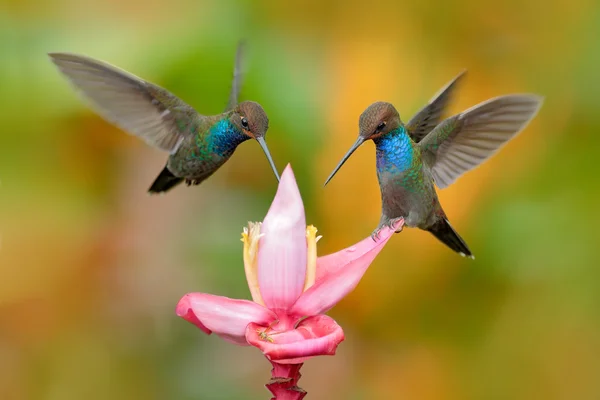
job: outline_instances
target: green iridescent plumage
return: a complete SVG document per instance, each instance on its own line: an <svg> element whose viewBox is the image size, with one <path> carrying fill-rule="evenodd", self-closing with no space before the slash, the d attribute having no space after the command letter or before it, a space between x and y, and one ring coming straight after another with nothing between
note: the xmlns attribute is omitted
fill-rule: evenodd
<svg viewBox="0 0 600 400"><path fill-rule="evenodd" d="M382 207L381 219L374 233L374 239L382 227L394 225L397 220L403 219L406 226L427 230L452 249L463 255L472 257L472 253L464 241L451 226L439 201L434 185L444 189L464 173L478 166L523 129L539 110L542 100L538 95L510 95L495 98L479 104L466 111L441 121L441 116L456 83L463 73L448 84L406 125L402 122L398 113L392 104L383 102L374 103L363 112L359 121L359 137L329 177L327 183L356 149L367 140L373 140L376 145L377 174L381 191Z"/></svg>
<svg viewBox="0 0 600 400"><path fill-rule="evenodd" d="M242 49L240 45L237 53L232 87L225 113L213 116L203 116L167 90L103 62L79 55L63 53L50 53L51 59L71 82L90 102L100 115L129 133L139 137L152 146L170 153L167 164L148 191L152 193L165 192L185 180L189 184L198 184L207 178L229 159L239 144L251 138L256 139L263 149L278 179L278 174L267 147L264 138L268 129L268 118L262 107L258 103L247 101L237 104L242 78L241 67Z"/></svg>

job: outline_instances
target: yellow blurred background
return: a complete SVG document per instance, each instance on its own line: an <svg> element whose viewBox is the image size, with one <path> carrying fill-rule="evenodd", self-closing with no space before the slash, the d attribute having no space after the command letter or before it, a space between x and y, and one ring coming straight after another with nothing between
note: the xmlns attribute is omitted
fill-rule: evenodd
<svg viewBox="0 0 600 400"><path fill-rule="evenodd" d="M185 292L199 291L249 299L242 266L240 232L246 221L263 219L277 186L258 144L243 144L229 163L199 187L180 187L165 196L150 196L145 192L163 166L166 156L105 122L88 109L47 58L47 52L70 51L105 60L168 89L205 114L219 113L226 104L236 43L242 37L249 43L249 68L241 98L260 102L270 116L269 147L280 170L291 161L306 205L308 219L325 236L319 244L320 254L330 253L366 237L378 223L380 207L372 142L361 147L325 190L323 181L357 136L358 115L372 102L379 100L394 102L405 121L464 67L469 71L451 106L452 114L494 96L515 92L535 92L547 97L542 110L528 128L491 160L439 194L449 217L477 257L475 261L460 258L424 232L409 229L393 237L357 289L331 312L347 334L335 357L312 359L303 366L301 385L312 399L395 399L420 400L505 399L600 399L600 257L598 252L600 116L597 110L600 93L600 3L588 0L482 2L477 0L332 2L148 0L0 0L0 400L143 399L266 399L270 366L257 349L236 347L204 333L174 315L175 304Z"/></svg>

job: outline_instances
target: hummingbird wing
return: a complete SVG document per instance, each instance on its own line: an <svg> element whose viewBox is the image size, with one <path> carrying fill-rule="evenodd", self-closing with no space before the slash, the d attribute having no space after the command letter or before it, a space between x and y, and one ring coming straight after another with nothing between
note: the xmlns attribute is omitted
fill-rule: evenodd
<svg viewBox="0 0 600 400"><path fill-rule="evenodd" d="M440 123L443 112L452 97L453 90L458 82L467 72L463 71L445 86L436 93L431 99L428 104L424 107L405 125L409 135L417 144L419 142Z"/></svg>
<svg viewBox="0 0 600 400"><path fill-rule="evenodd" d="M129 133L139 137L149 144L162 150L175 154L185 136L191 134L199 114L190 106L166 90L131 74L108 64L85 56L66 53L50 53L49 56L59 69L79 91L83 93L100 115Z"/></svg>
<svg viewBox="0 0 600 400"><path fill-rule="evenodd" d="M226 111L232 110L238 104L238 100L239 94L241 90L241 86L243 82L244 69L245 49L245 44L242 42L240 42L237 48L234 67L234 72L231 90L227 106L225 110Z"/></svg>
<svg viewBox="0 0 600 400"><path fill-rule="evenodd" d="M507 142L521 131L537 113L543 101L542 97L535 95L521 94L497 97L479 104L459 114L445 120L432 131L419 143L424 161L431 169L435 183L440 188L445 188L451 184L464 173L476 167L496 152Z"/></svg>

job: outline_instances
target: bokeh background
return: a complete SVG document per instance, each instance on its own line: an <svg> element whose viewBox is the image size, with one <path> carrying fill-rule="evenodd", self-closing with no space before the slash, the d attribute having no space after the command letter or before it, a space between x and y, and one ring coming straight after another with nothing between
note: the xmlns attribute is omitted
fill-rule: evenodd
<svg viewBox="0 0 600 400"><path fill-rule="evenodd" d="M330 313L344 327L347 338L334 357L312 359L305 364L301 384L311 399L571 399L600 399L600 286L598 153L600 149L600 44L600 3L588 0L478 1L333 1L329 2L149 0L0 0L0 400L143 399L266 399L270 365L255 348L240 348L204 334L173 314L175 305L182 295L193 290L249 299L243 271L240 232L246 221L263 219L277 186L259 146L250 142L241 146L228 164L200 187L180 187L163 197L150 197L145 191L163 166L165 155L103 121L89 110L48 60L46 52L69 50L105 60L169 89L205 114L219 113L226 104L236 43L243 36L249 43L249 69L241 98L260 101L270 116L269 145L280 170L291 161L305 202L308 222L316 225L324 236L318 247L321 254L330 253L366 237L378 222L380 204L371 142L358 151L325 190L321 183L356 137L358 116L374 100L393 101L406 121L442 86L464 68L469 71L450 109L452 114L493 96L514 92L534 92L547 97L541 112L525 131L494 158L439 194L449 217L478 257L474 262L455 255L426 233L410 229L393 237L357 289Z"/></svg>

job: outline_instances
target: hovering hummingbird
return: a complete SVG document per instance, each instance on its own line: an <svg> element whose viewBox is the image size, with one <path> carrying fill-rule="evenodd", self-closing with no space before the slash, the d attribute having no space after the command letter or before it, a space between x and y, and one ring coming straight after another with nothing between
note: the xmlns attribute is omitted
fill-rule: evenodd
<svg viewBox="0 0 600 400"><path fill-rule="evenodd" d="M423 109L418 112L407 124L403 124L398 112L392 104L384 102L372 103L361 115L359 121L359 137L327 179L326 185L356 149L367 140L374 140L376 147L376 166L382 201L382 210L380 222L373 234L374 240L384 226L393 227L398 220L403 219L406 226L419 228L428 231L453 250L464 256L474 258L466 243L451 226L439 201L434 185L441 189L450 185L464 173L475 168L491 156L525 127L541 107L543 97L530 94L516 94L497 97L481 103L461 113L440 121L442 113L450 98L457 82L464 76L464 71L438 92Z"/></svg>
<svg viewBox="0 0 600 400"><path fill-rule="evenodd" d="M139 137L152 146L170 153L166 165L149 189L150 193L166 192L185 180L188 185L199 184L210 176L230 158L239 144L251 138L255 139L262 148L278 180L279 176L265 141L265 137L268 127L268 117L260 104L252 101L237 102L242 79L242 48L240 44L236 53L233 83L226 109L222 114L211 116L202 115L173 94L162 88L108 64L85 56L65 53L49 53L50 58L74 86L87 97L99 114L127 132Z"/></svg>

